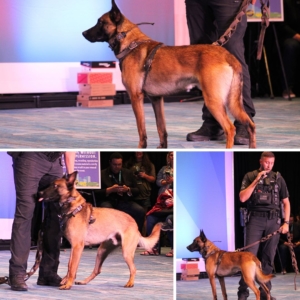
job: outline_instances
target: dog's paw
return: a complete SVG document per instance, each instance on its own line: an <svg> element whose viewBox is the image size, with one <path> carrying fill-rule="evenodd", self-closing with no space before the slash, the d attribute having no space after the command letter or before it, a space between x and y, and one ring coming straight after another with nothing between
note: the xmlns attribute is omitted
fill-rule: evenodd
<svg viewBox="0 0 300 300"><path fill-rule="evenodd" d="M61 290L67 290L71 289L71 285L67 284L63 285L58 288Z"/></svg>
<svg viewBox="0 0 300 300"><path fill-rule="evenodd" d="M124 287L126 288L130 288L134 286L134 282L131 282L130 279Z"/></svg>

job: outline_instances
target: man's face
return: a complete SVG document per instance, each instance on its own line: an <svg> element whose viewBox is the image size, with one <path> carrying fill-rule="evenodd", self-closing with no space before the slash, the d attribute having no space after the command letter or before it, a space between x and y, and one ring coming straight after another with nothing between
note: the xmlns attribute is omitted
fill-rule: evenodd
<svg viewBox="0 0 300 300"><path fill-rule="evenodd" d="M273 157L262 157L260 160L261 170L266 170L264 171L270 172L272 169L274 165L275 158Z"/></svg>
<svg viewBox="0 0 300 300"><path fill-rule="evenodd" d="M119 173L122 167L122 159L120 158L117 159L117 158L113 159L112 159L110 163L110 166L112 173L116 174Z"/></svg>

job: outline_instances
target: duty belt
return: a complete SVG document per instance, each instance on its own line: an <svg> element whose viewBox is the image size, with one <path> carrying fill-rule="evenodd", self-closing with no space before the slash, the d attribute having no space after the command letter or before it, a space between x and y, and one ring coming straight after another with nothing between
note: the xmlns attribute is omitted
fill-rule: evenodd
<svg viewBox="0 0 300 300"><path fill-rule="evenodd" d="M254 211L250 211L250 215L252 216L259 217L269 217L267 218L272 219L278 217L279 217L279 212L274 210L273 210L266 212Z"/></svg>

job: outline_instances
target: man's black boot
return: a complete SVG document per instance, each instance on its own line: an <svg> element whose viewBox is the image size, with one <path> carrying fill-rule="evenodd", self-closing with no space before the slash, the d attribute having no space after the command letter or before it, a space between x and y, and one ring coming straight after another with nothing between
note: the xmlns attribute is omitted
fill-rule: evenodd
<svg viewBox="0 0 300 300"><path fill-rule="evenodd" d="M196 142L201 141L220 140L224 140L225 138L224 132L218 123L216 124L211 124L205 121L204 122L200 128L200 129L194 132L188 133L186 137L187 141L194 141Z"/></svg>
<svg viewBox="0 0 300 300"><path fill-rule="evenodd" d="M28 291L28 288L25 282L25 275L21 274L23 275L10 275L9 278L8 284L10 285L12 290L17 291Z"/></svg>

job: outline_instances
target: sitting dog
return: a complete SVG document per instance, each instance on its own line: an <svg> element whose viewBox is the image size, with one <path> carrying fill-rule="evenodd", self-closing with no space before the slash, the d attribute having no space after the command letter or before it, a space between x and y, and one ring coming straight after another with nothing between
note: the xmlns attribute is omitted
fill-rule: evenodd
<svg viewBox="0 0 300 300"><path fill-rule="evenodd" d="M201 254L205 262L205 267L211 286L214 300L217 300L215 277L219 279L222 291L223 299L227 300L227 297L224 276L233 275L239 271L241 272L245 282L252 290L256 296L256 300L260 300L260 292L255 283L256 280L267 295L267 299L270 300L270 293L265 283L271 280L275 276L271 274L269 275L264 274L261 269L261 264L256 256L249 252L229 252L221 250L213 243L207 239L202 229L199 236L194 239L193 243L186 247L191 252L197 251Z"/></svg>
<svg viewBox="0 0 300 300"><path fill-rule="evenodd" d="M119 60L122 73L122 81L129 95L135 116L139 135L139 148L147 148L147 140L143 103L145 94L150 98L155 114L158 134L160 139L159 148L167 148L167 135L163 101L163 96L190 89L195 86L202 90L204 101L208 109L224 130L227 139L226 148L232 148L234 141L235 129L226 112L226 106L234 117L247 128L249 135L249 148L256 148L255 125L243 108L242 91L243 82L242 67L238 60L225 49L219 46L211 45L165 46L158 42L151 39L140 31L137 24L132 23L121 13L114 0L112 0L112 9L100 17L96 25L83 33L84 37L91 42L107 42Z"/></svg>
<svg viewBox="0 0 300 300"><path fill-rule="evenodd" d="M124 259L128 266L130 271L130 278L124 287L133 287L136 271L134 263L134 256L136 248L138 244L147 250L151 250L159 239L160 233L161 223L156 224L150 236L146 238L141 236L135 221L131 216L123 212L114 209L106 208L96 208L89 204L76 189L74 184L77 176L77 171L67 176L56 180L46 189L40 192L40 201L59 201L61 212L60 216L63 233L71 245L71 252L68 267L68 273L62 280L60 289L70 289L74 281L84 246L85 245L96 245L100 244L97 253L95 266L92 274L83 281L75 282L75 284L86 284L96 277L101 271L102 264L111 251L121 245Z"/></svg>

